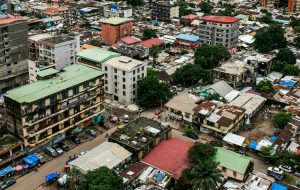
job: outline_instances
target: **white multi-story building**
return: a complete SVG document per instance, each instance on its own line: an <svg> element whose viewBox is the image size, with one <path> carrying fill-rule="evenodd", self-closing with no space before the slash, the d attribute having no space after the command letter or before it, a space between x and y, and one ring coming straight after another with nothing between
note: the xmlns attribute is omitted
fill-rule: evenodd
<svg viewBox="0 0 300 190"><path fill-rule="evenodd" d="M121 103L126 105L134 103L136 101L137 91L137 81L147 76L147 63L124 56L121 56L110 59L102 64L102 69L106 74L105 84L104 88L106 95L111 96L113 100L118 101Z"/></svg>
<svg viewBox="0 0 300 190"><path fill-rule="evenodd" d="M117 17L128 18L132 17L132 8L128 6L121 6L116 9L113 9L107 10L104 12L104 16L108 18L113 17Z"/></svg>
<svg viewBox="0 0 300 190"><path fill-rule="evenodd" d="M73 33L66 35L58 35L47 38L44 38L35 42L35 46L31 50L33 51L32 61L29 61L29 74L30 82L34 82L38 79L35 78L37 73L45 68L54 67L54 69L59 70L67 66L74 64L76 60L76 55L80 50L80 39L79 35Z"/></svg>

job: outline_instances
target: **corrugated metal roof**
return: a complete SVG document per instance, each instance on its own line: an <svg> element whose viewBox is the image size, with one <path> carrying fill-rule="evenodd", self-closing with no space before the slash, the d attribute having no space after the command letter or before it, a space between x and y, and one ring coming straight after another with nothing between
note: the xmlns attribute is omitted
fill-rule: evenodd
<svg viewBox="0 0 300 190"><path fill-rule="evenodd" d="M112 58L119 57L120 55L121 54L117 53L100 49L101 48L90 48L92 49L87 49L82 51L77 54L77 57L81 58L98 63L102 63L106 61L107 61Z"/></svg>
<svg viewBox="0 0 300 190"><path fill-rule="evenodd" d="M187 34L180 34L176 36L176 39L179 39L189 41L195 42L199 41L200 37L199 39L199 36Z"/></svg>

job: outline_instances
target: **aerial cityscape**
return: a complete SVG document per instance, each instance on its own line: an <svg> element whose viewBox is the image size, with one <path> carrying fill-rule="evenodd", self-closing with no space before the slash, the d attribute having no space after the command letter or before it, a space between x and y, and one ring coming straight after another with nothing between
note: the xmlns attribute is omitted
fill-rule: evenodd
<svg viewBox="0 0 300 190"><path fill-rule="evenodd" d="M83 0L0 0L0 189L17 190L300 190L300 0Z"/></svg>

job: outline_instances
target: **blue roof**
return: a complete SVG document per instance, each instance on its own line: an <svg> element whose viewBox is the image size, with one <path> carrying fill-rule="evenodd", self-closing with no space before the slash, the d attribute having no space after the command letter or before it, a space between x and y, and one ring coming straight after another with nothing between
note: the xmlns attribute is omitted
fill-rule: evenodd
<svg viewBox="0 0 300 190"><path fill-rule="evenodd" d="M273 142L275 142L276 141L278 137L274 135L273 135L270 141Z"/></svg>
<svg viewBox="0 0 300 190"><path fill-rule="evenodd" d="M256 150L256 148L258 144L256 141L251 141L250 146L250 148Z"/></svg>
<svg viewBox="0 0 300 190"><path fill-rule="evenodd" d="M287 190L288 188L282 185L275 182L274 182L271 190Z"/></svg>
<svg viewBox="0 0 300 190"><path fill-rule="evenodd" d="M32 154L33 155L30 155L24 158L23 159L24 162L30 166L28 167L31 167L37 165L40 161L40 160L37 156Z"/></svg>
<svg viewBox="0 0 300 190"><path fill-rule="evenodd" d="M200 40L199 36L187 34L180 34L176 36L176 39L180 39L188 41L196 42Z"/></svg>
<svg viewBox="0 0 300 190"><path fill-rule="evenodd" d="M0 176L5 176L5 175L10 173L11 172L15 170L15 168L11 166L7 166L7 167L1 170L0 171Z"/></svg>
<svg viewBox="0 0 300 190"><path fill-rule="evenodd" d="M282 86L286 86L291 87L295 85L297 83L293 81L282 81L278 83Z"/></svg>
<svg viewBox="0 0 300 190"><path fill-rule="evenodd" d="M45 175L45 180L48 181L53 179L57 177L58 177L58 173L57 172L53 172L51 173L46 176Z"/></svg>

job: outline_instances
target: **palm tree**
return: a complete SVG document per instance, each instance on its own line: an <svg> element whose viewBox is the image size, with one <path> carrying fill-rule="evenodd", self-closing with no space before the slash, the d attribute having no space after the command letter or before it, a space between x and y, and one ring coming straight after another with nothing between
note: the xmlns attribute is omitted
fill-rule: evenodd
<svg viewBox="0 0 300 190"><path fill-rule="evenodd" d="M198 163L191 168L190 173L190 177L192 186L194 190L217 190L219 185L222 181L222 176L221 172L217 167L219 163L212 161L214 160L209 159Z"/></svg>
<svg viewBox="0 0 300 190"><path fill-rule="evenodd" d="M159 51L159 47L156 45L155 45L149 49L149 55L153 58L154 64L156 64L156 60L158 57Z"/></svg>

